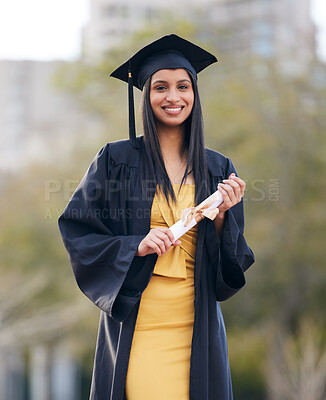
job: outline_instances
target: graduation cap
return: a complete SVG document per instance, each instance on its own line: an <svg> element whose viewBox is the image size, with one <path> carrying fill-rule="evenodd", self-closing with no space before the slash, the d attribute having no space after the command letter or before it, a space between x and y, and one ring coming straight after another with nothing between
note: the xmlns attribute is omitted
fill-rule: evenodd
<svg viewBox="0 0 326 400"><path fill-rule="evenodd" d="M129 137L132 145L137 148L134 111L134 106L133 85L139 89L142 90L147 79L156 72L162 69L175 69L182 68L190 72L194 79L197 79L197 74L211 64L218 61L215 56L198 46L174 34L170 34L162 37L139 50L135 55L111 73L111 76L128 83L129 115Z"/></svg>

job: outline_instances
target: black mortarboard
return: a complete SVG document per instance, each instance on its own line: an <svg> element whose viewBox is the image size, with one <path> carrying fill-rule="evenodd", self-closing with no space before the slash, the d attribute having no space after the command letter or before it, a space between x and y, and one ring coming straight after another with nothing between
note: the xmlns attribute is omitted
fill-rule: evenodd
<svg viewBox="0 0 326 400"><path fill-rule="evenodd" d="M135 127L134 109L133 86L137 87L138 89L142 90L144 84L150 76L159 70L164 69L172 69L183 68L189 71L196 80L197 74L211 64L218 61L215 56L196 45L174 34L169 34L151 43L140 50L132 57L109 75L123 81L128 82L129 106L129 137L133 146L137 147Z"/></svg>

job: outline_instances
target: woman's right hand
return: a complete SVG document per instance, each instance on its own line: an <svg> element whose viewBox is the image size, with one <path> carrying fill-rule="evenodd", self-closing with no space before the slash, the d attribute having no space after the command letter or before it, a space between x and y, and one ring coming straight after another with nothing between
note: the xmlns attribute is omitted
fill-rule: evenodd
<svg viewBox="0 0 326 400"><path fill-rule="evenodd" d="M168 251L171 246L175 247L181 244L181 241L179 240L174 241L174 236L169 228L157 227L150 230L150 231L140 243L137 251L136 256L145 256L149 254L157 253L160 257L162 255L167 251Z"/></svg>

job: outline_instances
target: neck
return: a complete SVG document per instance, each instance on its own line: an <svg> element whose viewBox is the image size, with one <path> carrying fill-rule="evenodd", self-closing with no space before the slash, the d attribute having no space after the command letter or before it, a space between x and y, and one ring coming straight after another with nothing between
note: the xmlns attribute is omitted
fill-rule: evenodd
<svg viewBox="0 0 326 400"><path fill-rule="evenodd" d="M181 183L182 177L184 176L186 168L188 154L187 150L181 155L181 151L184 140L185 134L185 125L181 125L176 127L163 127L157 126L157 132L163 158L166 170L172 183ZM188 175L186 181L187 184L190 184L194 183L192 175Z"/></svg>
<svg viewBox="0 0 326 400"><path fill-rule="evenodd" d="M157 126L157 131L161 149L162 152L167 159L180 158L180 154L182 146L184 141L185 129L183 125L175 127L169 128L171 127L161 127Z"/></svg>

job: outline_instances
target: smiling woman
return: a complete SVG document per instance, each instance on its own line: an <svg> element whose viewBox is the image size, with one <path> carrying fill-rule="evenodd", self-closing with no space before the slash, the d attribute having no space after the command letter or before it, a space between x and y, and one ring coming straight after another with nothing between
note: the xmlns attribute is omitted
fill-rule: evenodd
<svg viewBox="0 0 326 400"><path fill-rule="evenodd" d="M129 139L108 144L99 152L59 220L60 229L79 287L101 310L100 322L91 393L91 399L134 400L233 400L232 389L223 316L218 302L228 299L245 285L244 273L255 260L243 236L244 225L243 202L245 182L237 176L230 160L221 154L205 148L201 107L197 85L197 73L218 60L213 55L192 43L175 35L166 35L140 50L110 75L129 83ZM223 199L214 221L204 219L176 241L170 228L180 217L182 210L197 205L216 190L218 184ZM133 85L143 91L142 102L143 136L136 137L134 120ZM110 214L105 217L101 211L110 209Z"/></svg>
<svg viewBox="0 0 326 400"><path fill-rule="evenodd" d="M181 131L183 124L189 116L193 108L194 96L191 79L186 70L182 69L171 70L167 69L165 70L160 70L152 75L150 89L150 101L153 112L157 122L156 124L159 137L162 136L161 131L165 126L170 128L174 127L173 132L181 137L180 129ZM168 132L172 133L171 128Z"/></svg>

